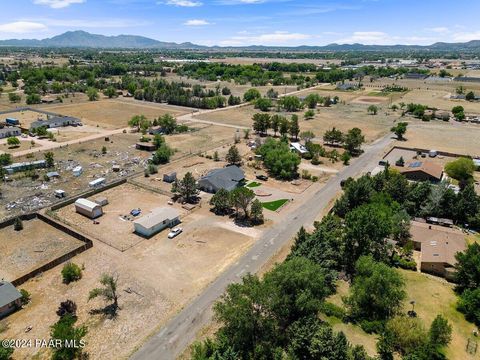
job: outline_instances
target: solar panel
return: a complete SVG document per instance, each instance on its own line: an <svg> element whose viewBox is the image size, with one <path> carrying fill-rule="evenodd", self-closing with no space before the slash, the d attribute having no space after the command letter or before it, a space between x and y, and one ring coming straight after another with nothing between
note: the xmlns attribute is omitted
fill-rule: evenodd
<svg viewBox="0 0 480 360"><path fill-rule="evenodd" d="M423 162L414 162L409 165L410 168L414 168L421 167L422 163Z"/></svg>

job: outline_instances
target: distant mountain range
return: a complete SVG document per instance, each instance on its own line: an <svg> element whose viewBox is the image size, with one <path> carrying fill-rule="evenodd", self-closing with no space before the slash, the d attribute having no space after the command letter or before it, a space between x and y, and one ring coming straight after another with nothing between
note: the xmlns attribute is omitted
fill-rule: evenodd
<svg viewBox="0 0 480 360"><path fill-rule="evenodd" d="M438 42L431 45L424 46L418 45L377 45L349 44L331 44L324 46L302 46L292 47L270 46L262 46L258 45L241 47L223 47L217 46L209 47L195 44L188 42L182 43L164 42L141 36L129 35L107 36L97 34L93 34L83 31L69 31L60 35L40 40L34 39L12 39L0 41L0 46L34 47L91 48L99 48L110 49L114 48L133 49L169 49L186 50L190 49L203 50L238 50L261 51L273 51L277 50L290 51L400 51L480 51L480 40L474 40L463 43L452 43Z"/></svg>

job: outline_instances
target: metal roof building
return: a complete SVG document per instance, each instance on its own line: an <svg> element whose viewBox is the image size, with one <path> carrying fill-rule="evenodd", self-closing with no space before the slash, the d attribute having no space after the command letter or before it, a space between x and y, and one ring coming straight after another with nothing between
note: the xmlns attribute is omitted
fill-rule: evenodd
<svg viewBox="0 0 480 360"><path fill-rule="evenodd" d="M180 214L177 210L173 208L163 207L153 209L149 214L143 216L137 220L133 221L135 232L142 236L146 237L150 237L168 227L172 227L180 222L179 218Z"/></svg>
<svg viewBox="0 0 480 360"><path fill-rule="evenodd" d="M81 198L80 198L75 201L75 206L76 212L88 217L92 219L94 219L102 215L103 213L102 206L94 202L87 199Z"/></svg>

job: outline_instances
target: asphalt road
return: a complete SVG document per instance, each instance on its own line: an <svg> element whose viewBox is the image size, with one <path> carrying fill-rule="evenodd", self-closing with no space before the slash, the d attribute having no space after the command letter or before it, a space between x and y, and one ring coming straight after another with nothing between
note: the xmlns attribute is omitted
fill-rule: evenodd
<svg viewBox="0 0 480 360"><path fill-rule="evenodd" d="M292 212L290 220L277 224L267 231L243 257L223 273L213 282L196 298L171 320L156 334L149 339L130 359L136 360L140 359L145 360L149 359L156 360L160 359L171 360L178 356L195 340L196 334L201 328L208 324L212 316L212 305L222 295L229 284L240 281L245 274L256 272L291 239L295 236L301 226L307 226L312 224L319 214L329 203L340 189L340 181L373 170L383 152L392 140L389 134L365 148L364 153L349 166L332 178L304 204Z"/></svg>

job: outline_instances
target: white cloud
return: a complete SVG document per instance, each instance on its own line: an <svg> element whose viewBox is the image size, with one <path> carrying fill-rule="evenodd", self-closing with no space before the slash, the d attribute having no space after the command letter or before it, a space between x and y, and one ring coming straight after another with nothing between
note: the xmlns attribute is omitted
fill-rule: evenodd
<svg viewBox="0 0 480 360"><path fill-rule="evenodd" d="M47 30L47 27L43 24L35 22L20 21L10 23L0 24L0 33L4 33L19 34L29 33Z"/></svg>
<svg viewBox="0 0 480 360"><path fill-rule="evenodd" d="M473 40L480 40L480 31L476 31L472 32L461 32L453 34L453 36L452 37L455 42L467 42Z"/></svg>
<svg viewBox="0 0 480 360"><path fill-rule="evenodd" d="M34 0L34 4L43 5L45 5L55 9L64 8L69 6L73 4L80 4L86 2L86 0Z"/></svg>
<svg viewBox="0 0 480 360"><path fill-rule="evenodd" d="M165 4L174 6L185 7L197 7L203 5L203 3L199 1L189 0L169 0L164 3Z"/></svg>
<svg viewBox="0 0 480 360"><path fill-rule="evenodd" d="M229 39L221 41L219 45L228 46L236 46L259 45L282 45L307 39L311 38L311 35L299 33L292 33L284 31L275 31L277 32L248 36L234 36Z"/></svg>
<svg viewBox="0 0 480 360"><path fill-rule="evenodd" d="M208 25L212 24L207 21L202 19L193 19L191 20L186 21L183 25L190 26L202 26Z"/></svg>
<svg viewBox="0 0 480 360"><path fill-rule="evenodd" d="M438 33L448 33L450 31L448 27L435 27L431 28L426 29L431 32Z"/></svg>
<svg viewBox="0 0 480 360"><path fill-rule="evenodd" d="M384 44L391 41L391 38L386 33L378 31L355 31L350 37L338 40L337 42L342 43L352 43L373 44Z"/></svg>

